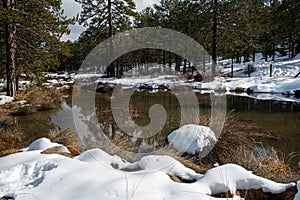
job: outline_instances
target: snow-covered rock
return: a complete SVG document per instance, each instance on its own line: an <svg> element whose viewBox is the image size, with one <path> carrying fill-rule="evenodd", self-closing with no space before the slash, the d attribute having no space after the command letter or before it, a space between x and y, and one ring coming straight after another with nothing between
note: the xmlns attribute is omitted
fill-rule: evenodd
<svg viewBox="0 0 300 200"><path fill-rule="evenodd" d="M217 139L214 132L208 127L191 124L187 125L185 125L174 131L167 137L168 141L176 150L187 153L202 156L200 157L204 156L210 151L217 141Z"/></svg>
<svg viewBox="0 0 300 200"><path fill-rule="evenodd" d="M24 151L43 151L47 149L49 149L53 147L61 147L60 152L70 153L68 149L62 145L60 144L51 142L48 138L40 138L31 143L28 147L29 148L25 148Z"/></svg>
<svg viewBox="0 0 300 200"><path fill-rule="evenodd" d="M13 97L2 95L0 95L0 105L1 105L12 102L14 99Z"/></svg>

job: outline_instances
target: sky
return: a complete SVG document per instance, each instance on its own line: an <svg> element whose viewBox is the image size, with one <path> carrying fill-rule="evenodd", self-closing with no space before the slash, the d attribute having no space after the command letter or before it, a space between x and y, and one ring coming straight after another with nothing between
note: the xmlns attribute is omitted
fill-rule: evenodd
<svg viewBox="0 0 300 200"><path fill-rule="evenodd" d="M65 15L69 16L67 17L72 17L77 15L81 10L81 6L73 0L62 0L63 2L63 8L65 12ZM72 41L76 40L80 34L81 33L82 33L84 29L85 28L77 24L76 24L74 25L69 26L70 31L71 31L70 35L64 35L62 38L63 41L71 40ZM159 3L160 0L134 0L134 1L136 4L137 11L140 11L145 8L151 6L156 3Z"/></svg>

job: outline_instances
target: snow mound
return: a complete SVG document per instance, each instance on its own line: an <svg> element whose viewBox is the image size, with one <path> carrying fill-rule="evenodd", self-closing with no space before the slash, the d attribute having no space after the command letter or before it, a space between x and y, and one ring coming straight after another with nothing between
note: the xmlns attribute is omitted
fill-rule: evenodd
<svg viewBox="0 0 300 200"><path fill-rule="evenodd" d="M26 191L38 186L43 182L45 175L45 173L54 169L57 167L57 164L46 161L34 161L32 162L31 162L19 164L11 168L1 171L0 172L0 188L2 188L0 191L0 197L7 194L14 193L20 190L25 191Z"/></svg>
<svg viewBox="0 0 300 200"><path fill-rule="evenodd" d="M234 164L228 164L208 170L206 174L197 182L201 187L206 188L206 194L215 194L227 192L231 192L231 194L235 194L237 189L244 190L257 189L261 189L265 192L269 192L273 194L276 194L284 192L289 188L296 185L293 183L285 184L277 183L272 181L255 175L248 171L242 167Z"/></svg>
<svg viewBox="0 0 300 200"><path fill-rule="evenodd" d="M120 168L126 168L129 163L118 156L115 155L113 156L110 155L104 151L100 149L93 149L84 152L80 155L74 158L80 161L92 163L101 163L111 167L119 169Z"/></svg>
<svg viewBox="0 0 300 200"><path fill-rule="evenodd" d="M206 174L202 175L196 173L171 157L165 156L147 156L134 163L128 163L119 157L110 155L99 149L93 149L83 153L77 157L73 159L58 155L41 154L40 151L27 151L21 152L0 158L0 198L6 195L12 197L17 200L30 200L37 199L50 200L97 199L112 199L116 200L131 199L143 199L147 200L160 199L171 200L194 199L224 199L211 197L210 195L227 192L234 194L237 189L261 189L265 192L270 192L274 194L285 192L286 189L295 185L294 183L285 184L277 183L264 178L258 177L240 166L233 164L229 164L210 169ZM137 166L143 170L132 172L127 172L103 165L104 162L108 165L117 164L128 168ZM197 181L189 184L185 183L177 183L171 180L166 173L170 173L185 179L196 179ZM299 194L297 194L295 199L299 200ZM238 196L232 199L240 199ZM46 140L36 140L46 142ZM100 160L102 164L97 164ZM300 186L300 183L298 183L298 190Z"/></svg>
<svg viewBox="0 0 300 200"><path fill-rule="evenodd" d="M168 156L149 155L151 156L146 156L142 158L141 159L141 160L131 164L127 166L127 169L138 169L138 168L149 172L152 171L159 171L177 176L184 180L196 180L200 179L203 175L197 173L193 170L184 166L183 164L173 158L169 156Z"/></svg>
<svg viewBox="0 0 300 200"><path fill-rule="evenodd" d="M298 181L297 184L297 191L298 191L296 195L295 196L294 200L300 200L300 181Z"/></svg>
<svg viewBox="0 0 300 200"><path fill-rule="evenodd" d="M36 140L29 145L28 148L24 149L24 151L43 151L50 148L55 147L62 147L62 149L60 149L61 152L70 153L68 149L62 145L60 144L51 142L49 139L45 138L41 138L37 140Z"/></svg>
<svg viewBox="0 0 300 200"><path fill-rule="evenodd" d="M215 134L209 127L202 126L190 124L181 127L178 129L174 131L167 137L169 142L176 150L184 152L191 154L202 156L205 156L208 152L214 145L217 141Z"/></svg>
<svg viewBox="0 0 300 200"><path fill-rule="evenodd" d="M0 105L1 105L12 102L14 99L13 97L2 95L0 95Z"/></svg>

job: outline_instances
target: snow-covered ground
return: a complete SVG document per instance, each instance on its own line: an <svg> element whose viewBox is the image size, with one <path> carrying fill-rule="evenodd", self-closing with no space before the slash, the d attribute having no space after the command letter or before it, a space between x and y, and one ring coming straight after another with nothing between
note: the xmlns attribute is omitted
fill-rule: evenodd
<svg viewBox="0 0 300 200"><path fill-rule="evenodd" d="M295 185L295 183L281 184L257 176L237 165L233 164L229 164L213 168L208 171L204 174L198 174L172 158L167 156L152 155L144 157L141 160L134 163L130 163L117 156L112 156L99 149L94 149L84 152L80 155L74 158L70 158L55 154L41 154L41 151L48 147L52 147L57 145L44 138L36 141L29 146L35 148L29 148L25 151L0 158L0 199L2 196L13 197L18 200L33 200L37 199L50 200L66 200L83 199L87 200L102 199L112 199L116 200L133 199L168 199L172 200L193 199L222 199L210 197L211 195L226 192L233 194L239 189L261 189L265 192L270 192L274 194L282 193L287 189ZM171 180L167 173L174 175L186 180L194 180L194 183L178 183ZM128 172L128 169L139 169L136 171ZM233 199L240 199L237 195Z"/></svg>
<svg viewBox="0 0 300 200"><path fill-rule="evenodd" d="M226 75L231 73L231 68L227 68L225 63L229 62L228 60L220 61L218 68L220 69L221 77L212 82L193 82L186 79L181 75L172 70L169 76L164 73L160 74L156 71L151 75L144 75L136 76L137 72L133 73L128 73L121 78L100 78L95 81L96 83L100 82L105 83L119 84L123 86L123 88L134 88L138 89L143 88L151 89L151 92L159 91L159 86L164 86L170 89L177 86L187 85L192 86L195 90L195 92L204 93L209 93L213 92L218 88L223 88L226 90L226 94L247 96L251 98L266 100L276 100L300 102L300 98L295 96L295 91L300 90L300 75L298 78L294 78L300 71L300 56L290 60L288 60L284 57L277 57L274 62L266 62L262 59L250 64L252 64L255 70L248 78L247 67L248 64L234 64L234 77L230 78ZM270 64L272 64L272 77L270 77ZM238 92L236 92L236 88L240 88Z"/></svg>
<svg viewBox="0 0 300 200"><path fill-rule="evenodd" d="M0 95L0 105L4 105L3 104L12 102L14 99L13 97L8 96L4 95Z"/></svg>

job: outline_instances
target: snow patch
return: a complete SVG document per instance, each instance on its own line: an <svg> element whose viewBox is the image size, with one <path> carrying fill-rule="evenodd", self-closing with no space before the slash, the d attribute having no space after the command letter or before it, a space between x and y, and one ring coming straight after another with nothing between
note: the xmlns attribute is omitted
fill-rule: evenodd
<svg viewBox="0 0 300 200"><path fill-rule="evenodd" d="M3 105L7 103L10 103L15 99L12 97L4 95L0 95L0 105Z"/></svg>

